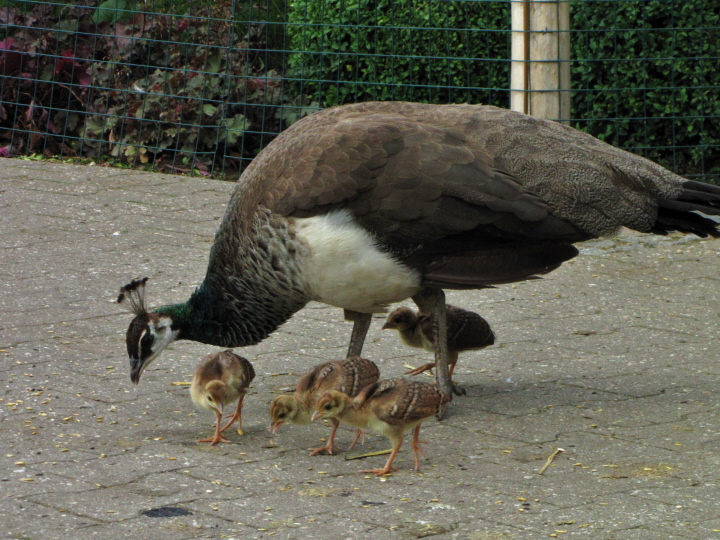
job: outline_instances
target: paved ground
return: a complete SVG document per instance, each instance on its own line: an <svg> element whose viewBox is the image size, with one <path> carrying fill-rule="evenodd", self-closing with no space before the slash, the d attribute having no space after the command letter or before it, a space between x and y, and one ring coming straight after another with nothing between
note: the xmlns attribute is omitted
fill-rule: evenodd
<svg viewBox="0 0 720 540"><path fill-rule="evenodd" d="M404 448L397 462L401 471L381 479L357 473L359 469L384 464L385 456L349 461L346 455L309 457L307 450L328 434L324 426L284 427L273 437L268 431L268 403L314 364L343 357L350 328L337 309L312 304L263 343L240 352L252 360L258 375L245 405L245 436L231 435L232 443L212 447L195 441L212 433L212 415L194 410L186 387L172 384L189 380L196 362L214 348L178 341L146 372L138 388L130 384L123 335L132 316L113 303L119 287L133 277L150 276L148 296L152 305L184 300L203 277L208 250L233 184L114 169L0 159L0 438L0 537L29 540L244 538L459 538L485 540L577 537L597 539L720 539L720 438L718 336L720 325L720 242L686 237L624 236L582 245L582 255L544 280L480 292L449 294L452 302L483 313L498 334L496 347L464 355L456 373L469 395L454 400L446 421L425 423L426 456L420 473L413 471L409 448ZM364 350L387 377L401 375L404 365L428 361L428 353L402 347L395 333L382 332L376 319ZM373 435L359 453L387 448L387 440ZM563 448L543 475L537 473L557 448ZM346 445L353 433L343 428L338 441Z"/></svg>

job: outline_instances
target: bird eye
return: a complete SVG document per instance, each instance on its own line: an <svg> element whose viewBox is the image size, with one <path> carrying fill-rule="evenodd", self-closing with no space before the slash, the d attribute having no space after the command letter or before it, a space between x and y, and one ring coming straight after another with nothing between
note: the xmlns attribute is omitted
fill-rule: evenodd
<svg viewBox="0 0 720 540"><path fill-rule="evenodd" d="M282 418L281 419L285 417L286 416L285 413L282 413L278 415L278 418Z"/></svg>
<svg viewBox="0 0 720 540"><path fill-rule="evenodd" d="M326 410L330 410L332 408L331 404L326 404L328 405L325 405L324 409Z"/></svg>
<svg viewBox="0 0 720 540"><path fill-rule="evenodd" d="M152 347L154 343L154 337L149 331L145 331L140 340L141 358L145 358L149 357L152 353Z"/></svg>
<svg viewBox="0 0 720 540"><path fill-rule="evenodd" d="M402 320L403 319L399 316L397 316L394 320L395 323L400 323Z"/></svg>

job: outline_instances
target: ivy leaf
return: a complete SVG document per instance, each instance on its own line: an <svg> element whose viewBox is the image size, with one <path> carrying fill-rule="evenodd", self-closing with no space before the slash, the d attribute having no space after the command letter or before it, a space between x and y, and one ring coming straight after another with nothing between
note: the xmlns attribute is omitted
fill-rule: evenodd
<svg viewBox="0 0 720 540"><path fill-rule="evenodd" d="M104 22L112 24L120 20L129 20L131 14L123 11L127 9L127 4L126 0L106 0L98 5L98 7L93 16L93 20L98 24Z"/></svg>
<svg viewBox="0 0 720 540"><path fill-rule="evenodd" d="M238 140L249 126L250 125L244 115L239 114L224 121L223 126L226 130L225 137L227 143L232 145L236 144Z"/></svg>

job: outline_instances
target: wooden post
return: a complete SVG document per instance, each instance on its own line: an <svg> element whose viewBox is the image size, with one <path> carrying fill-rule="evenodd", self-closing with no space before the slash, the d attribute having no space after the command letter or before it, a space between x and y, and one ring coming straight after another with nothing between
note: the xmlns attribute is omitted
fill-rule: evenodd
<svg viewBox="0 0 720 540"><path fill-rule="evenodd" d="M542 118L550 119L569 124L570 116L570 31L569 0L518 0L511 3L512 32L511 109Z"/></svg>

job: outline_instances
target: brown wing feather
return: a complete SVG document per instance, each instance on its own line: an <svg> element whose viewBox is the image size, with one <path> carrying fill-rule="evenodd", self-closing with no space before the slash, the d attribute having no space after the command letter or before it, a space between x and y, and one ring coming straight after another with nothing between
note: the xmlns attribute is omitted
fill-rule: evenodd
<svg viewBox="0 0 720 540"><path fill-rule="evenodd" d="M687 212L668 207L658 208L662 201L679 198L686 180L649 161L613 147L573 128L495 107L475 105L434 105L394 102L369 102L329 109L304 118L282 133L259 155L242 175L218 237L226 229L243 239L259 206L283 216L307 217L338 209L348 209L362 226L373 232L380 244L423 275L422 286L459 289L476 288L522 280L551 271L578 253L571 243L616 232L622 225L641 231L698 230L700 234L715 234L714 222L708 224L701 218L684 218ZM716 204L707 202L708 195L703 192L702 208Z"/></svg>
<svg viewBox="0 0 720 540"><path fill-rule="evenodd" d="M317 385L317 381L326 377L329 371L333 370L332 362L328 362L316 366L310 371L301 377L296 384L296 393L305 393Z"/></svg>
<svg viewBox="0 0 720 540"><path fill-rule="evenodd" d="M405 379L394 379L380 391L376 391L369 406L375 416L390 425L398 426L419 421L437 414L440 409L441 405L449 401L448 397L437 389L436 385Z"/></svg>
<svg viewBox="0 0 720 540"><path fill-rule="evenodd" d="M468 240L466 244L460 244L454 253L436 253L433 245L423 247L403 258L405 263L420 270L423 276L422 286L457 289L489 287L493 285L529 279L539 274L546 274L559 267L561 263L567 261L578 254L578 250L573 245L562 243L551 243L509 242L503 245L497 243L482 250L477 249L481 242L472 243ZM446 249L449 242L439 241L439 248Z"/></svg>
<svg viewBox="0 0 720 540"><path fill-rule="evenodd" d="M239 392L242 389L247 388L254 379L256 374L252 365L248 360L232 352L232 350L227 350L220 353L218 360L222 368L224 375L223 379L227 382L232 375L236 380L236 388Z"/></svg>
<svg viewBox="0 0 720 540"><path fill-rule="evenodd" d="M432 239L435 226L441 233L471 229L474 222L494 225L483 234L516 232L536 238L563 238L569 241L610 234L622 225L644 231L651 231L658 216L658 200L678 198L685 180L646 159L615 148L573 128L495 107L475 105L435 105L395 102L368 102L325 110L302 119L277 138L249 167L241 179L245 209L250 212L261 203L285 215L306 212L322 212L335 207L348 207L359 216L366 215L370 227L379 232L397 234L399 238ZM435 197L439 186L442 196Z"/></svg>
<svg viewBox="0 0 720 540"><path fill-rule="evenodd" d="M447 305L447 326L448 346L451 350L460 351L476 349L487 347L493 344L495 339L494 333L489 324L483 317L474 312L453 306ZM421 314L418 319L418 323L422 331L430 341L434 343L434 333L430 314Z"/></svg>
<svg viewBox="0 0 720 540"><path fill-rule="evenodd" d="M338 362L340 369L341 376L336 387L332 388L340 391L351 397L355 396L365 387L369 384L376 382L379 378L379 370L374 362L360 357L354 357L339 361Z"/></svg>
<svg viewBox="0 0 720 540"><path fill-rule="evenodd" d="M531 228L530 232L543 229L545 234L563 238L583 236L575 227L552 216L546 203L526 190L510 173L498 169L482 146L457 129L463 123L446 125L411 114L413 109L374 107L367 103L365 108L343 108L326 111L307 117L287 130L251 164L240 181L245 209L250 212L258 203L282 215L301 217L321 214L337 208L347 208L384 242L401 245L409 243L428 242L483 226L499 228L495 235L514 235L525 221L551 223L543 228Z"/></svg>
<svg viewBox="0 0 720 540"><path fill-rule="evenodd" d="M449 397L443 393L433 384L400 378L379 381L364 388L354 400L354 408L357 410L369 407L370 412L382 421L395 426L403 425L427 418L438 413L441 406L449 401Z"/></svg>
<svg viewBox="0 0 720 540"><path fill-rule="evenodd" d="M314 404L317 397L323 387L331 380L337 376L337 367L334 362L328 362L314 367L310 372L300 378L296 386L295 396L303 405L306 409L310 410Z"/></svg>
<svg viewBox="0 0 720 540"><path fill-rule="evenodd" d="M255 372L251 363L246 359L232 352L232 350L224 351L207 355L198 366L195 373L194 378L202 386L207 382L213 380L219 380L227 384L234 377L236 384L237 391L248 387L255 377Z"/></svg>
<svg viewBox="0 0 720 540"><path fill-rule="evenodd" d="M360 357L354 357L346 359L325 363L317 366L299 380L296 386L296 395L308 408L312 406L320 393L329 390L335 390L353 397L357 395L363 387L378 380L379 376L379 370L374 362Z"/></svg>

